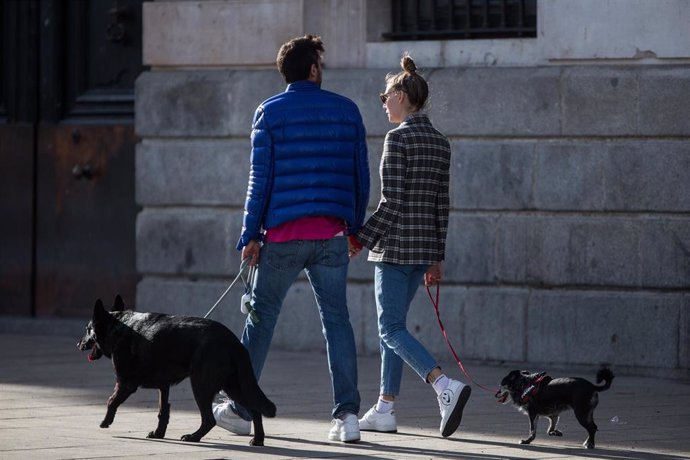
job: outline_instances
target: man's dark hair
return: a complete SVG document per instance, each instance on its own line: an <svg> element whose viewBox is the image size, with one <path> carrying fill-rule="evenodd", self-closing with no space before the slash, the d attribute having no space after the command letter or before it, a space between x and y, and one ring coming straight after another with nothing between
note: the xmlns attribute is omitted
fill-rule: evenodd
<svg viewBox="0 0 690 460"><path fill-rule="evenodd" d="M320 52L324 52L323 42L320 37L309 34L302 37L295 38L283 44L280 49L277 56L277 66L286 83L292 83L296 81L309 79L311 64L319 65Z"/></svg>

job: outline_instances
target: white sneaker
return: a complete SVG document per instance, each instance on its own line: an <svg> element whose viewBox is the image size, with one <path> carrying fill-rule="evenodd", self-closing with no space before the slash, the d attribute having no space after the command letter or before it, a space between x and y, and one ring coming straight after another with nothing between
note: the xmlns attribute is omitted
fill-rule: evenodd
<svg viewBox="0 0 690 460"><path fill-rule="evenodd" d="M233 412L229 402L224 402L219 404L214 403L212 409L214 417L218 426L238 435L249 435L251 430L251 421L247 421L242 418Z"/></svg>
<svg viewBox="0 0 690 460"><path fill-rule="evenodd" d="M348 413L341 418L335 418L332 422L333 426L329 433L329 440L350 443L356 442L360 440L360 430L358 420L356 414Z"/></svg>
<svg viewBox="0 0 690 460"><path fill-rule="evenodd" d="M395 411L393 410L383 413L376 411L376 407L374 405L359 421L359 428L363 431L374 431L388 433L393 433L397 432L397 425Z"/></svg>
<svg viewBox="0 0 690 460"><path fill-rule="evenodd" d="M447 389L438 395L438 400L441 416L440 432L443 437L448 437L456 431L461 421L463 410L471 394L471 387L453 379L450 379Z"/></svg>

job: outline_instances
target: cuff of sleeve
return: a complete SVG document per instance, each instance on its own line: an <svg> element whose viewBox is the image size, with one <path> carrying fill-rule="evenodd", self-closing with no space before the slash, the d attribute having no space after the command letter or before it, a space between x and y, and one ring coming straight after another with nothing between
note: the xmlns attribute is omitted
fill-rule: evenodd
<svg viewBox="0 0 690 460"><path fill-rule="evenodd" d="M243 234L240 238L236 246L236 249L241 251L250 241L255 240L259 242L263 242L265 236L261 233L253 237L248 236L250 235Z"/></svg>

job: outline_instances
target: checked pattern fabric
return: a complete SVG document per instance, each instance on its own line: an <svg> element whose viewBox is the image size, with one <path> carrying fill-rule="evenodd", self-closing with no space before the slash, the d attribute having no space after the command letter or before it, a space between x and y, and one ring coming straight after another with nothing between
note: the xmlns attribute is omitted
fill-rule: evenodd
<svg viewBox="0 0 690 460"><path fill-rule="evenodd" d="M370 251L368 261L402 264L432 264L444 259L449 210L449 176L451 149L447 138L433 127L427 115L419 112L410 115L396 128L387 133L379 172L381 179L381 197L377 208L356 236Z"/></svg>

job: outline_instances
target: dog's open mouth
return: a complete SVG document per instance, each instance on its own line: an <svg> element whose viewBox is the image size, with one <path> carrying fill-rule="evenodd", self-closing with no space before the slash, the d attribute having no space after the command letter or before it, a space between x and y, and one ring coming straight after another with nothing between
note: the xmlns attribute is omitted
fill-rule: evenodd
<svg viewBox="0 0 690 460"><path fill-rule="evenodd" d="M91 343L94 343L91 346L91 351L88 355L87 358L90 363L100 358L103 354L103 353L97 343L95 343L90 341L85 343L83 342L80 343L78 348L82 351L84 351L88 349Z"/></svg>
<svg viewBox="0 0 690 460"><path fill-rule="evenodd" d="M95 344L92 349L87 358L89 362L92 362L100 358L103 354L97 344Z"/></svg>
<svg viewBox="0 0 690 460"><path fill-rule="evenodd" d="M497 397L498 402L502 404L506 404L508 400L509 395L509 391L500 389L502 390L498 390L495 394L496 399Z"/></svg>
<svg viewBox="0 0 690 460"><path fill-rule="evenodd" d="M78 342L77 347L80 351L84 351L92 349L87 358L89 362L95 361L101 357L103 353L99 346L94 334L92 330L91 323L88 325L86 335Z"/></svg>

